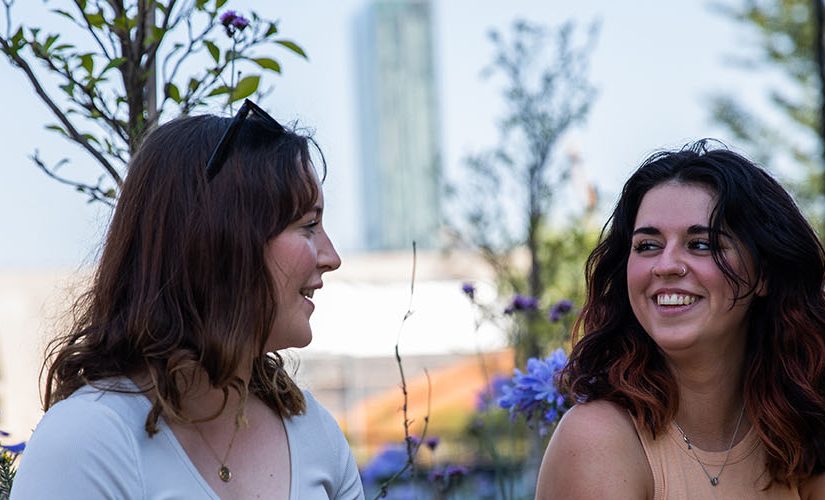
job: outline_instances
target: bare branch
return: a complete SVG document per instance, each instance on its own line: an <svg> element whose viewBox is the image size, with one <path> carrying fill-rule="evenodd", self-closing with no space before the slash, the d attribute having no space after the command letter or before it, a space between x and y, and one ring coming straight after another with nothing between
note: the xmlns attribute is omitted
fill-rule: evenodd
<svg viewBox="0 0 825 500"><path fill-rule="evenodd" d="M431 381L428 371L424 370L428 385L428 403L421 435L418 443L414 443L410 434L410 426L412 422L408 413L408 393L403 365L399 347L401 333L408 318L413 314L412 305L414 293L417 258L416 243L413 241L413 265L410 286L410 294L408 307L400 325L395 348L395 356L401 379L401 388L403 396L403 421L407 459L403 467L382 483L375 498L384 498L388 493L390 485L408 471L415 475L415 458L427 433L431 409L431 398L432 392Z"/></svg>
<svg viewBox="0 0 825 500"><path fill-rule="evenodd" d="M14 4L14 0L2 0L5 9L6 15L6 36L11 38L11 8Z"/></svg>
<svg viewBox="0 0 825 500"><path fill-rule="evenodd" d="M114 208L114 203L112 195L112 190L105 189L101 187L102 177L98 178L98 183L94 186L77 181L73 181L57 174L58 169L69 160L63 159L56 165L50 168L40 159L38 150L34 155L30 157L35 164L49 177L63 184L71 186L76 190L89 196L89 202L96 201L102 202Z"/></svg>

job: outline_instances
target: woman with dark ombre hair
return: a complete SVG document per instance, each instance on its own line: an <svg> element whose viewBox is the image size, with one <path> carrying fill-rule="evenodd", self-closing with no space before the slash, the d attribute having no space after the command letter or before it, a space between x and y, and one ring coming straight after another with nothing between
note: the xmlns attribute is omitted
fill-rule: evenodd
<svg viewBox="0 0 825 500"><path fill-rule="evenodd" d="M599 243L586 262L587 299L575 328L577 340L559 382L577 403L562 419L548 445L539 476L537 499L825 499L825 300L823 293L825 254L818 238L786 191L766 172L738 154L704 140L678 150L655 153L629 178Z"/></svg>
<svg viewBox="0 0 825 500"><path fill-rule="evenodd" d="M320 182L327 168L313 139L284 127L248 100L232 120L210 115L177 118L151 132L132 159L90 289L77 301L72 329L51 343L44 366L46 413L35 431L22 458L11 498L237 498L342 499L363 498L361 483L350 449L334 419L308 392L301 392L285 370L278 350L306 346L311 340L312 295L322 286L322 274L340 267L340 259L322 224L324 200Z"/></svg>

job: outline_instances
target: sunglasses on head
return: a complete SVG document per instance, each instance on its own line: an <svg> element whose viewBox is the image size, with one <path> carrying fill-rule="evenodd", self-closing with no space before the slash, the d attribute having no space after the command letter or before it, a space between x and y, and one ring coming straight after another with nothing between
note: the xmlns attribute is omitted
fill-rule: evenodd
<svg viewBox="0 0 825 500"><path fill-rule="evenodd" d="M264 110L250 100L245 99L241 107L231 121L211 155L206 166L206 173L207 181L210 182L221 170L231 150L231 146L243 123L251 112L263 121L264 125L270 128L277 133L285 133L284 127L280 124Z"/></svg>

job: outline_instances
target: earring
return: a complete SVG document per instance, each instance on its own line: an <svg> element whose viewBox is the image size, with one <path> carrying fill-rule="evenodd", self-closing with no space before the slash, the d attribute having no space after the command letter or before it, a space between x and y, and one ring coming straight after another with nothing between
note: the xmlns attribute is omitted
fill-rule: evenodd
<svg viewBox="0 0 825 500"><path fill-rule="evenodd" d="M681 272L677 275L680 277L685 277L687 273L687 269L686 266L682 265Z"/></svg>

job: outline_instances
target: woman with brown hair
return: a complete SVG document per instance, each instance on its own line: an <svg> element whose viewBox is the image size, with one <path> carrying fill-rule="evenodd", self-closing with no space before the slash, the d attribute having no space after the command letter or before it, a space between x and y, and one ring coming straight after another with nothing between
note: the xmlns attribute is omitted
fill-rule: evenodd
<svg viewBox="0 0 825 500"><path fill-rule="evenodd" d="M314 308L311 298L322 285L322 274L340 267L340 259L322 226L324 199L310 150L313 140L283 126L248 100L232 120L209 115L179 118L152 131L133 158L106 239L92 286L76 305L76 318L70 332L52 343L46 360L45 415L33 435L19 468L12 493L14 499L45 498L363 498L363 492L352 454L337 424L308 392L302 392L287 374L277 350L308 345L312 335L309 320ZM326 168L320 156L321 179Z"/></svg>
<svg viewBox="0 0 825 500"><path fill-rule="evenodd" d="M561 376L561 383L577 404L562 418L548 446L540 472L537 499L825 499L825 300L823 293L825 251L787 192L768 174L738 154L702 141L682 149L654 154L629 178L599 243L587 261L588 296L576 329L582 333Z"/></svg>

